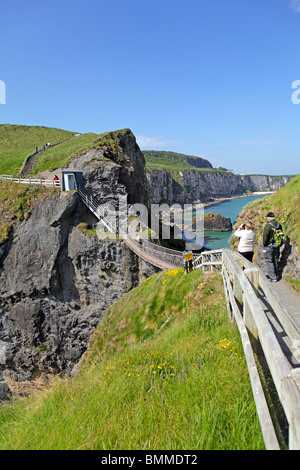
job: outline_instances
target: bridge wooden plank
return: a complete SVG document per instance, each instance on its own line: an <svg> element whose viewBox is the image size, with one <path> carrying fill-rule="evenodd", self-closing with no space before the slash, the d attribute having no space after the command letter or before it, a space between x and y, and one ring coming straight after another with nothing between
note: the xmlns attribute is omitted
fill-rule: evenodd
<svg viewBox="0 0 300 470"><path fill-rule="evenodd" d="M131 250L135 252L138 256L142 257L143 259L151 264L153 264L159 268L164 270L173 269L175 267L149 255L138 249L135 245L133 241L128 238L123 241L128 245Z"/></svg>

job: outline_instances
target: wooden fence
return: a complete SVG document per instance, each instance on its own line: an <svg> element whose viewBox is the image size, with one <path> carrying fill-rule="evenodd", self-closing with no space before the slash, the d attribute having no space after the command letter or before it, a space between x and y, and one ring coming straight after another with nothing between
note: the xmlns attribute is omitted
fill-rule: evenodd
<svg viewBox="0 0 300 470"><path fill-rule="evenodd" d="M8 175L0 175L0 180L4 180L22 184L31 185L41 185L51 187L51 186L55 186L59 187L61 182L52 180L46 180L42 178L25 178L15 177Z"/></svg>
<svg viewBox="0 0 300 470"><path fill-rule="evenodd" d="M209 269L222 273L227 307L230 319L235 320L238 326L244 350L258 415L265 444L268 450L280 450L279 442L259 374L254 352L259 341L275 387L289 426L288 446L290 450L300 450L300 392L298 380L299 368L291 366L276 336L271 324L264 311L259 296L263 294L275 313L291 343L300 345L300 332L292 317L260 269L239 255L226 249L201 253L201 259L195 267L201 267L205 270Z"/></svg>

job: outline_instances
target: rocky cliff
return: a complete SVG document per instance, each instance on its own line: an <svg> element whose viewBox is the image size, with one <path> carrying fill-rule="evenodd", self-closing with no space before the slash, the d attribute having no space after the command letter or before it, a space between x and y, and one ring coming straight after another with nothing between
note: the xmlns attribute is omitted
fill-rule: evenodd
<svg viewBox="0 0 300 470"><path fill-rule="evenodd" d="M103 316L105 311L126 292L157 270L146 264L128 249L122 241L108 238L99 238L94 230L83 230L82 227L95 228L98 222L80 200L76 192L62 193L58 192L39 201L30 215L24 220L14 220L10 235L0 249L0 399L10 393L9 376L18 382L23 382L47 373L70 372L87 348L90 335ZM144 159L129 130L118 134L110 135L92 149L76 158L69 167L82 169L86 184L101 202L118 203L118 195L127 195L129 202L147 201L147 195L144 190Z"/></svg>
<svg viewBox="0 0 300 470"><path fill-rule="evenodd" d="M236 175L232 173L224 171L209 171L187 170L176 172L170 172L158 170L149 170L146 174L146 183L149 194L150 204L154 203L158 204L164 202L169 204L178 203L182 204L186 203L201 202L205 202L217 197L231 197L243 194L249 191L258 191L267 190L274 191L279 189L290 181L291 176L242 175Z"/></svg>
<svg viewBox="0 0 300 470"><path fill-rule="evenodd" d="M80 155L71 162L68 168L82 171L86 188L90 190L100 203L107 203L111 204L117 208L119 203L119 197L127 196L127 200L128 204L138 203L147 205L149 198L147 190L145 186L145 159L137 144L134 136L128 128L123 130L104 134L95 143L92 149Z"/></svg>

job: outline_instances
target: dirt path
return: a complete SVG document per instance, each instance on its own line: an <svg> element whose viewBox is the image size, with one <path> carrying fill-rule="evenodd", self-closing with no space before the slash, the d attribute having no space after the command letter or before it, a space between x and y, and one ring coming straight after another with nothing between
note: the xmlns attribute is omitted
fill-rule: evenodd
<svg viewBox="0 0 300 470"><path fill-rule="evenodd" d="M23 178L24 178L28 175L30 175L33 171L38 157L41 152L36 152L36 153L29 157L22 171L21 176Z"/></svg>

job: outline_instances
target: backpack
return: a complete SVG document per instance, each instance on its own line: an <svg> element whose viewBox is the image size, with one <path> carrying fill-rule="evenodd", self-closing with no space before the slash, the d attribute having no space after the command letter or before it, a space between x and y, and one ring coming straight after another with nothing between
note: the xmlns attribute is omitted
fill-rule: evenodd
<svg viewBox="0 0 300 470"><path fill-rule="evenodd" d="M282 230L281 231L280 226L279 222L276 228L271 222L268 223L272 226L273 234L273 241L276 247L281 247L285 241L286 237Z"/></svg>

